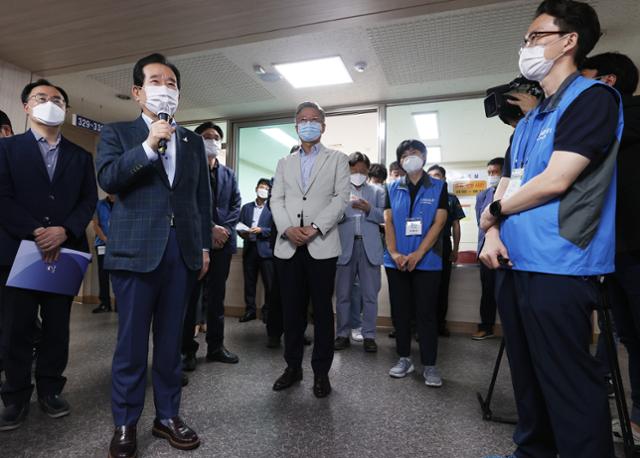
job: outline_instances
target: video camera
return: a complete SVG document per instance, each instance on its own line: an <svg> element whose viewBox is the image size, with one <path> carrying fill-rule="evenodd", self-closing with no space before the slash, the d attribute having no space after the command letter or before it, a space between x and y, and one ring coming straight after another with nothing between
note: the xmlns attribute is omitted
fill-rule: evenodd
<svg viewBox="0 0 640 458"><path fill-rule="evenodd" d="M544 97L544 93L539 83L527 79L521 76L519 76L509 83L504 85L497 86L486 90L486 95L484 102L485 114L487 118L499 116L502 121L508 124L511 121L518 121L524 117L524 114L518 106L508 103L506 99L514 99L509 95L517 93L527 93L540 99Z"/></svg>

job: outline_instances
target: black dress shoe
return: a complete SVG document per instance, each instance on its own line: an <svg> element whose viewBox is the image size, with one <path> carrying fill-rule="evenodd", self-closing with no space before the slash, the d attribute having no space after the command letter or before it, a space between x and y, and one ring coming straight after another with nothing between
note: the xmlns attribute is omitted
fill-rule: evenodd
<svg viewBox="0 0 640 458"><path fill-rule="evenodd" d="M188 385L189 383L189 379L187 375L183 372L182 374L181 381L181 386L184 387Z"/></svg>
<svg viewBox="0 0 640 458"><path fill-rule="evenodd" d="M395 338L396 334L396 333L395 329L391 329L393 330L389 331L388 336L390 338Z"/></svg>
<svg viewBox="0 0 640 458"><path fill-rule="evenodd" d="M68 402L60 395L49 395L38 399L41 408L49 417L54 418L60 418L69 415L70 411L70 407Z"/></svg>
<svg viewBox="0 0 640 458"><path fill-rule="evenodd" d="M111 307L104 304L100 304L100 305L93 309L92 312L92 313L96 314L97 313L102 313L109 312L111 311Z"/></svg>
<svg viewBox="0 0 640 458"><path fill-rule="evenodd" d="M281 344L281 340L280 337L270 336L268 336L268 338L266 346L268 348L279 348Z"/></svg>
<svg viewBox="0 0 640 458"><path fill-rule="evenodd" d="M25 420L28 414L29 408L29 402L22 405L15 404L4 407L2 411L0 411L0 431L10 431L19 428Z"/></svg>
<svg viewBox="0 0 640 458"><path fill-rule="evenodd" d="M297 382L301 381L303 379L303 375L302 368L293 369L293 368L287 367L284 372L282 376L277 379L273 386L273 391L280 391L286 389L290 387Z"/></svg>
<svg viewBox="0 0 640 458"><path fill-rule="evenodd" d="M303 337L303 344L306 346L310 346L313 342L313 340L305 334Z"/></svg>
<svg viewBox="0 0 640 458"><path fill-rule="evenodd" d="M256 312L246 312L239 320L239 322L243 323L246 322L251 321L256 319Z"/></svg>
<svg viewBox="0 0 640 458"><path fill-rule="evenodd" d="M316 375L314 377L313 394L318 398L323 398L327 396L331 393L331 386L329 381L329 377L326 375L322 376Z"/></svg>
<svg viewBox="0 0 640 458"><path fill-rule="evenodd" d="M136 425L131 426L116 426L109 448L109 458L136 458L137 453Z"/></svg>
<svg viewBox="0 0 640 458"><path fill-rule="evenodd" d="M172 447L182 450L191 450L196 448L200 445L200 441L196 433L188 426L184 423L180 417L176 416L176 417L161 422L161 421L155 418L152 430L152 434L156 437L167 439Z"/></svg>
<svg viewBox="0 0 640 458"><path fill-rule="evenodd" d="M338 351L341 350L348 348L350 345L350 339L347 337L337 337L334 342L334 350Z"/></svg>
<svg viewBox="0 0 640 458"><path fill-rule="evenodd" d="M194 352L190 354L186 354L183 359L183 370L189 372L195 371L197 364L196 356Z"/></svg>
<svg viewBox="0 0 640 458"><path fill-rule="evenodd" d="M214 362L219 362L233 364L240 362L238 356L234 354L229 351L222 345L220 348L212 352L207 353L206 357L207 361Z"/></svg>
<svg viewBox="0 0 640 458"><path fill-rule="evenodd" d="M364 338L363 345L364 351L367 352L373 353L377 352L378 348L376 343L374 339L368 338Z"/></svg>

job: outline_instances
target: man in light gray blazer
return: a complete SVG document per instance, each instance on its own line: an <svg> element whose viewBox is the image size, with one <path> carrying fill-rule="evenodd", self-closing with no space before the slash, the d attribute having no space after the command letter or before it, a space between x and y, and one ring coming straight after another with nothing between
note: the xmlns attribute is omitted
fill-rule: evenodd
<svg viewBox="0 0 640 458"><path fill-rule="evenodd" d="M352 300L352 290L357 277L359 282L363 307L362 334L364 338L363 347L366 352L377 352L377 346L375 342L378 296L381 285L380 267L383 262L383 249L379 226L383 221L385 193L382 188L368 184L367 179L370 161L366 155L356 152L349 156L351 189L350 202L338 227L342 249L342 253L337 262L336 288L337 336L334 345L335 350L341 350L350 346L349 334L352 328L351 316L360 314L360 301L354 304ZM354 305L358 308L355 311L351 310Z"/></svg>
<svg viewBox="0 0 640 458"><path fill-rule="evenodd" d="M302 379L303 340L306 323L307 297L311 297L314 319L314 343L312 361L314 376L313 393L319 398L328 396L331 391L328 375L333 359L334 326L332 300L336 269L336 261L342 250L337 225L344 213L349 197L349 169L347 156L340 152L326 148L320 142L325 126L325 114L321 107L312 102L304 102L296 109L296 129L301 141L300 150L281 159L277 166L271 198L271 210L278 233L274 250L275 261L282 292L286 370L273 386L274 391L286 389Z"/></svg>

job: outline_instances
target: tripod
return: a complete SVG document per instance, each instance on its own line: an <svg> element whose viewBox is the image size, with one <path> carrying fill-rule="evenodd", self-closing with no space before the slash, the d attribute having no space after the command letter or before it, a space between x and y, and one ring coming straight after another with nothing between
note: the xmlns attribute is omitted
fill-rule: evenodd
<svg viewBox="0 0 640 458"><path fill-rule="evenodd" d="M483 417L483 420L509 424L516 424L517 420L494 416L490 406L494 390L505 348L505 341L503 337L501 341L500 348L495 363L491 380L486 397L486 399L484 399L481 393L477 391L477 397L480 404Z"/></svg>

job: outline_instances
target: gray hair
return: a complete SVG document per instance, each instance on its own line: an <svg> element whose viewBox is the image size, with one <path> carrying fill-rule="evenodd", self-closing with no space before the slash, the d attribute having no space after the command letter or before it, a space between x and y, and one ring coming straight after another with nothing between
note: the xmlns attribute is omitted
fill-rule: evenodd
<svg viewBox="0 0 640 458"><path fill-rule="evenodd" d="M307 108L311 108L317 110L320 115L322 122L324 122L326 114L325 113L324 109L316 103L310 101L306 101L299 104L296 109L295 115L296 119L297 117L303 109Z"/></svg>

